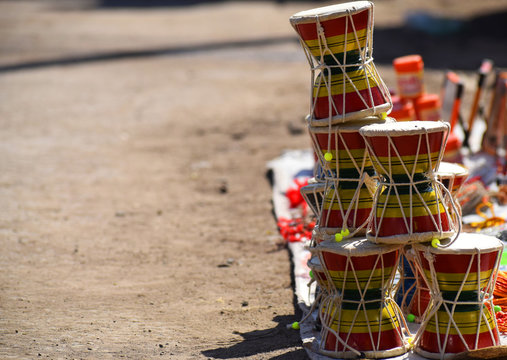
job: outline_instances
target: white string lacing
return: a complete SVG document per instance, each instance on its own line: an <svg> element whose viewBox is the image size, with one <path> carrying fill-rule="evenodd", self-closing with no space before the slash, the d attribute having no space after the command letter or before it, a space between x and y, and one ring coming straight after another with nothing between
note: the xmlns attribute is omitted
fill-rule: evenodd
<svg viewBox="0 0 507 360"><path fill-rule="evenodd" d="M340 357L345 355L345 351L349 351L359 357L362 353L351 346L353 333L359 315L362 311L367 327L370 340L371 353L379 355L384 351L380 350L382 330L382 321L385 320L386 312L393 329L400 340L402 352L408 351L410 345L406 339L410 334L400 308L392 298L393 294L392 290L401 247L391 250L397 252L396 258L393 264L385 264L385 255L390 253L377 254L372 269L366 282L360 280L352 259L363 256L368 256L373 254L356 255L354 249L346 251L346 255L342 254L343 250L339 250L316 248L316 252L322 264L329 288L329 294L322 300L319 315L322 325L320 351L324 353L330 353ZM333 277L325 263L324 252L340 256L345 263L343 273ZM355 311L352 319L346 318L351 323L345 335L342 334L347 330L342 327L343 304L356 304ZM347 288L347 284L351 285L351 279L355 285L355 289L359 294L359 299L344 298ZM366 300L366 295L368 291L379 289L381 298ZM371 303L379 304L377 315L368 314L367 305ZM328 337L331 333L336 339L333 350L325 348ZM386 266L393 265L389 272L385 272ZM380 279L373 278L379 276L374 270L380 270ZM373 335L377 331L377 338ZM344 349L339 351L340 345Z"/></svg>
<svg viewBox="0 0 507 360"><path fill-rule="evenodd" d="M497 251L494 269L487 270L491 272L485 285L481 285L485 282L481 278L481 255L492 251L483 252L480 248L476 247L472 250L473 254L462 254L469 258L469 264L454 299L444 299L439 284L440 277L435 268L434 264L438 255L432 253L432 248L428 247L423 251L417 251L417 260L416 265L428 284L431 294L432 299L423 317L424 319L415 337L414 347L418 347L422 335L432 318L434 319L436 332L438 353L440 354L440 358L444 359L450 334L451 325L467 351L479 348L479 338L481 334L481 325L485 325L494 345L498 345L498 332L495 315L492 311L493 307L493 293L497 275L496 270L500 262L501 252ZM462 333L459 325L455 320L454 316L457 305L477 305L479 309L478 312L475 338L473 347L469 346ZM477 279L477 287L475 292L478 298L474 301L469 301L459 300L465 286L473 277L474 273ZM443 308L447 314L448 319L445 330L445 334L440 333L440 323L438 314ZM421 256L421 252L428 265L429 275L424 271ZM477 265L476 269L471 268L475 260ZM494 322L494 326L489 325L492 320ZM441 335L445 335L442 343L441 339Z"/></svg>
<svg viewBox="0 0 507 360"><path fill-rule="evenodd" d="M390 133L386 134L387 142L387 164L383 164L369 140L370 135L363 134L368 151L377 170L380 174L379 185L375 194L372 214L375 213L368 227L368 233L375 242L379 242L380 233L391 196L395 196L395 200L400 208L400 215L404 225L404 231L390 236L383 236L382 240L402 238L404 243L427 241L435 237L439 239L455 235L450 243L438 246L445 247L450 246L457 237L461 231L461 219L459 215L459 207L447 188L437 179L435 172L441 160L447 137L442 137L439 153L435 161L430 150L430 133L427 128L422 128L419 132L417 148L412 166L408 167ZM418 199L433 227L423 232L414 230L414 199ZM437 214L436 219L418 187L419 184L429 184L435 194L434 198ZM394 158L399 163L409 182L398 182L394 180ZM409 204L404 206L399 191L399 186L407 186L409 190ZM442 221L442 214L446 216L449 229L444 229ZM423 173L417 172L420 167L428 168ZM379 203L381 193L385 194L383 203ZM422 152L422 145L423 141L428 154ZM415 180L416 175L422 176L422 180ZM442 193L447 194L445 202ZM407 135L412 135L411 131L407 131ZM439 211L442 205L444 212ZM380 209L380 216L376 215Z"/></svg>
<svg viewBox="0 0 507 360"><path fill-rule="evenodd" d="M343 46L342 59L338 59L329 46L327 37L319 15L314 16L319 52L314 54L301 36L299 40L309 63L311 71L310 84L310 89L312 101L310 105L310 122L315 122L319 124L342 122L357 118L362 118L390 111L392 104L388 89L380 76L373 62L372 51L373 11L369 11L368 21L364 46L362 46L352 17L355 13L347 9L345 17L344 42ZM315 117L315 110L323 89L327 90L328 108L328 120ZM333 69L339 69L338 74L334 74L334 79L341 79L342 85L342 107L340 112L333 98ZM349 44L349 28L361 59L354 63L347 63L347 48ZM357 94L363 106L362 110L347 111L347 95L352 93ZM352 80L347 72L347 68L356 67L362 71L361 79ZM376 104L373 96L372 85L379 90L382 97L382 104ZM367 89L366 99L356 85L363 81ZM328 56L335 64L326 64L324 58ZM346 93L347 85L352 89L351 93Z"/></svg>

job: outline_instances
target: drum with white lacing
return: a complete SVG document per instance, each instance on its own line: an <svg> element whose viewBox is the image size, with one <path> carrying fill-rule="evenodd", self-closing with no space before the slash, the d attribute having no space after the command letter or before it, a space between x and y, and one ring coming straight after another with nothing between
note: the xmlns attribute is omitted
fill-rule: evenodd
<svg viewBox="0 0 507 360"><path fill-rule="evenodd" d="M395 121L391 118L382 119L377 117L370 117L359 121L351 121L346 123L323 127L309 125L309 131L315 153L324 173L324 188L322 205L319 210L319 228L331 235L344 229L349 230L350 236L361 235L365 234L367 222L372 209L373 200L372 196L376 188L376 176L362 136L359 131L363 126L373 124L381 124Z"/></svg>
<svg viewBox="0 0 507 360"><path fill-rule="evenodd" d="M371 157L374 168L379 175L379 184L374 200L372 220L368 227L367 238L375 242L382 243L412 243L447 238L459 231L460 221L458 210L452 198L442 196L448 191L436 178L435 173L439 166L450 126L444 122L413 121L370 125L360 128Z"/></svg>
<svg viewBox="0 0 507 360"><path fill-rule="evenodd" d="M416 262L420 268L430 289L432 300L423 320L421 327L415 337L415 351L428 358L444 359L466 351L499 345L499 335L493 310L493 292L496 280L496 274L503 250L503 243L497 238L481 234L461 233L455 241L447 247L448 240L442 241L443 247L434 247L422 244L414 244L413 248L416 254Z"/></svg>
<svg viewBox="0 0 507 360"><path fill-rule="evenodd" d="M329 294L322 299L319 312L322 327L320 339L320 353L330 356L341 358L359 357L380 358L401 355L409 350L406 327L401 311L392 297L393 283L399 259L401 245L382 245L371 243L365 238L352 238L341 242L325 241L310 250L319 257L329 285Z"/></svg>
<svg viewBox="0 0 507 360"><path fill-rule="evenodd" d="M392 103L388 89L379 75L372 60L373 26L373 3L369 1L356 1L317 8L297 13L290 17L290 22L297 33L311 67L312 101L310 113L310 121L313 126L321 126L358 119L387 112L391 109Z"/></svg>

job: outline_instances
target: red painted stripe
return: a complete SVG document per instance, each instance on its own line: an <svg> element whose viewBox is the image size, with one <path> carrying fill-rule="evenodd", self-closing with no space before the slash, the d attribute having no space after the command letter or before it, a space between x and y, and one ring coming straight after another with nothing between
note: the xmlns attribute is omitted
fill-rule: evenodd
<svg viewBox="0 0 507 360"><path fill-rule="evenodd" d="M405 234L409 233L405 224L403 217L395 217L391 218L384 217L379 229L372 229L374 233L377 230L378 237L385 237ZM421 233L439 231L433 223L430 216L418 216L412 218L413 226L413 233ZM441 214L431 215L435 220L437 227L439 224L438 216L440 216L442 224L442 231L449 231L450 227L446 213L442 212ZM377 224L380 224L380 218L377 217ZM410 217L407 221L410 227Z"/></svg>
<svg viewBox="0 0 507 360"><path fill-rule="evenodd" d="M348 149L365 149L364 138L360 135L359 130L352 132L341 133L341 137L331 130L331 134L325 133L319 134L315 134L319 148L323 150L332 150L336 150L338 144L338 150L344 150L347 148L343 145L345 144ZM328 149L328 140L331 136L330 148ZM343 138L344 141L342 141L342 136Z"/></svg>
<svg viewBox="0 0 507 360"><path fill-rule="evenodd" d="M359 95L356 91L345 94L345 113L351 113L370 108L388 103L377 86L371 88L373 104L370 100L369 89L359 90ZM329 117L329 99L328 95L323 97L317 97L314 110L314 116L316 119L320 119ZM337 111L332 107L331 111L333 116L338 115L342 115L344 111L343 102L344 94L340 94L332 96L332 101L336 107ZM363 101L363 99L366 103L366 106Z"/></svg>
<svg viewBox="0 0 507 360"><path fill-rule="evenodd" d="M467 254L434 254L435 261L433 265L437 273L448 273L465 274L467 270L473 255ZM496 252L484 253L480 255L480 271L491 271L495 266L498 253ZM474 256L470 272L476 272L478 268L478 256ZM424 269L429 270L429 264L421 252L422 265ZM480 244L478 244L479 248Z"/></svg>
<svg viewBox="0 0 507 360"><path fill-rule="evenodd" d="M392 136L391 139L395 146L401 156L412 156L418 153L421 155L440 151L445 132L443 130L442 132L430 133L428 137L430 149L428 149L425 135L420 135ZM389 156L388 152L390 145L388 140L388 136L374 136L372 137L366 136L367 140L371 145L376 156L383 157ZM396 154L391 148L391 156L395 158Z"/></svg>
<svg viewBox="0 0 507 360"><path fill-rule="evenodd" d="M372 338L369 333L352 333L349 337L347 343L349 345L353 348L361 352L374 350L371 339L373 338L374 343L376 344L379 332L372 332ZM378 350L387 350L397 348L403 346L402 341L394 328L393 330L385 331L381 332L380 339L378 342ZM351 351L344 348L342 344L338 342L335 335L329 332L325 341L325 349L331 351ZM340 338L344 340L347 338L348 333L339 333Z"/></svg>
<svg viewBox="0 0 507 360"><path fill-rule="evenodd" d="M330 37L345 34L346 16L340 17L320 22L324 30L325 36ZM314 40L318 38L316 21L313 23L299 24L295 27L303 40ZM356 31L367 28L368 23L369 9L366 9L359 13L352 15L352 19ZM349 18L347 32L352 34L353 29Z"/></svg>
<svg viewBox="0 0 507 360"><path fill-rule="evenodd" d="M420 344L420 349L433 353L439 353L438 346L438 342L437 334L432 332L424 331L421 337ZM449 335L447 342L447 345L444 350L445 353L458 353L467 351L466 347L458 335ZM484 332L479 334L478 348L481 348L498 345L498 338L497 333L493 331L494 336L492 338L489 332ZM475 348L476 334L464 334L463 337L471 350ZM445 334L440 334L440 339L442 345L445 340Z"/></svg>
<svg viewBox="0 0 507 360"><path fill-rule="evenodd" d="M340 210L332 210L322 209L320 220L320 227L323 228L329 227L332 228L343 228L344 226L342 215ZM355 209L351 211L347 220L347 228L356 228L362 225L368 218L372 209L370 205L370 207L366 208ZM328 215L328 211L331 211L330 215L328 220L326 221ZM348 211L344 208L344 212Z"/></svg>
<svg viewBox="0 0 507 360"><path fill-rule="evenodd" d="M379 269L383 267L386 268L391 268L396 265L397 255L397 250L391 251L393 252L382 254L375 267L379 254L368 255L364 256L351 256L351 260L354 270L370 270ZM323 255L325 265L329 271L346 271L344 270L352 271L352 267L347 262L347 256L341 255L334 253L323 251L322 255ZM386 280L389 275L386 270L385 275ZM350 276L353 276L351 272Z"/></svg>

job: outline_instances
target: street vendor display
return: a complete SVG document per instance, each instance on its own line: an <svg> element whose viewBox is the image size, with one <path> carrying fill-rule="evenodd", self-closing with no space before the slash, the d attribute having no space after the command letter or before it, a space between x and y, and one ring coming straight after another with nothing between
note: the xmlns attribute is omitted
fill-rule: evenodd
<svg viewBox="0 0 507 360"><path fill-rule="evenodd" d="M384 358L414 355L414 351L426 357L442 359L469 351L499 345L499 336L493 304L493 291L503 244L492 237L461 233L461 211L456 195L469 173L463 166L442 162L451 130L450 122L441 121L439 97L424 92L423 63L420 55L396 59L394 64L399 86L398 103L411 105L408 109L398 108L395 112L401 121L389 116L392 106L391 96L373 63L373 2L357 1L299 12L289 18L310 64L310 113L305 117L316 163L312 180L301 188L301 195L311 209L316 220L307 243L311 256L305 263L311 271L311 284L317 283L318 294L302 322L312 319L319 326L311 347L317 354L333 358ZM409 325L414 322L421 325L414 334Z"/></svg>

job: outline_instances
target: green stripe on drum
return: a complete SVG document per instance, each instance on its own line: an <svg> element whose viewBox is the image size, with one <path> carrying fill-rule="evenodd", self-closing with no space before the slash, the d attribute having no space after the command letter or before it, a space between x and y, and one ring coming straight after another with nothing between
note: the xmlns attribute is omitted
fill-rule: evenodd
<svg viewBox="0 0 507 360"><path fill-rule="evenodd" d="M361 54L357 51L346 52L345 58L344 62L344 53L340 53L332 55L324 55L324 63L330 66L338 66L346 64L360 64L362 61ZM330 68L331 74L335 75L343 73L343 71L348 72L359 70L361 68L361 64L356 66L349 66L342 68ZM328 69L324 68L321 72L326 76L329 74Z"/></svg>

